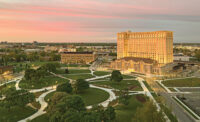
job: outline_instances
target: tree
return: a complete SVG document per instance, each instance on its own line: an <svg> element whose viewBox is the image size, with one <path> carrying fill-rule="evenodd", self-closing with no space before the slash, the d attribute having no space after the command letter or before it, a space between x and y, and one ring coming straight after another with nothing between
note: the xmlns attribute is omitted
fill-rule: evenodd
<svg viewBox="0 0 200 122"><path fill-rule="evenodd" d="M56 91L63 92L71 93L73 89L72 88L71 84L68 82L64 83L63 83L59 85L58 84Z"/></svg>
<svg viewBox="0 0 200 122"><path fill-rule="evenodd" d="M63 92L56 92L52 97L50 100L51 101L49 105L48 106L47 111L49 114L50 115L54 114L55 112L59 110L60 111L58 108L58 106L55 106L60 103L63 98L67 96L67 93Z"/></svg>
<svg viewBox="0 0 200 122"><path fill-rule="evenodd" d="M162 115L162 111L157 112L159 111L157 111L157 107L154 105L152 101L148 101L150 102L146 102L143 106L144 107L137 108L135 115L133 119L134 122L164 122L166 121L163 114Z"/></svg>
<svg viewBox="0 0 200 122"><path fill-rule="evenodd" d="M68 67L66 70L65 68L65 73L68 74L69 74L69 72Z"/></svg>
<svg viewBox="0 0 200 122"><path fill-rule="evenodd" d="M105 110L103 116L104 114L103 119L104 122L109 122L115 120L116 116L115 109L111 106L110 106Z"/></svg>
<svg viewBox="0 0 200 122"><path fill-rule="evenodd" d="M78 93L84 90L89 88L89 83L83 79L77 79L74 85L74 89L75 93Z"/></svg>
<svg viewBox="0 0 200 122"><path fill-rule="evenodd" d="M129 95L128 89L124 89L126 90L121 90L120 92L119 99L119 103L126 105L130 104L129 103L130 96Z"/></svg>
<svg viewBox="0 0 200 122"><path fill-rule="evenodd" d="M195 56L199 62L200 60L200 50L196 50L198 51L195 51Z"/></svg>
<svg viewBox="0 0 200 122"><path fill-rule="evenodd" d="M79 112L73 109L68 109L70 110L66 111L62 117L62 118L61 122L80 122L81 118L81 116Z"/></svg>
<svg viewBox="0 0 200 122"><path fill-rule="evenodd" d="M123 80L123 77L120 71L118 70L114 70L111 75L111 81L119 82Z"/></svg>
<svg viewBox="0 0 200 122"><path fill-rule="evenodd" d="M27 69L25 72L25 76L24 76L26 80L32 80L34 76L36 71L33 69Z"/></svg>
<svg viewBox="0 0 200 122"><path fill-rule="evenodd" d="M9 92L4 96L6 96L5 101L6 101L11 105L16 105L23 106L34 101L35 99L34 95L32 94L34 93L31 93L25 90L13 90Z"/></svg>
<svg viewBox="0 0 200 122"><path fill-rule="evenodd" d="M55 69L61 66L57 63L48 63L44 65L41 67L41 68L47 71L51 72L55 72L57 70Z"/></svg>
<svg viewBox="0 0 200 122"><path fill-rule="evenodd" d="M65 102L66 108L67 109L74 109L80 112L81 111L85 111L86 109L85 108L85 104L83 100L80 96L74 95L72 96L68 96L62 99L63 102Z"/></svg>

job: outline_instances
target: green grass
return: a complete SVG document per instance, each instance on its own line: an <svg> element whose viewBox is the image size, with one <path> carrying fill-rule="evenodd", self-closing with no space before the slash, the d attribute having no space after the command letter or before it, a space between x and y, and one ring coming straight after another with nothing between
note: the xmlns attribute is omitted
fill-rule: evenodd
<svg viewBox="0 0 200 122"><path fill-rule="evenodd" d="M61 67L89 67L91 65L85 64L61 64Z"/></svg>
<svg viewBox="0 0 200 122"><path fill-rule="evenodd" d="M140 85L138 81L134 80L124 80L120 82L108 81L104 81L94 82L91 84L101 85L105 85L116 89L123 90L123 89L128 88L129 90L138 91L142 91L143 90Z"/></svg>
<svg viewBox="0 0 200 122"><path fill-rule="evenodd" d="M90 88L86 90L81 93L77 94L77 95L81 96L84 101L86 106L93 105L100 103L108 99L109 97L109 93L106 92L100 89L92 88ZM57 92L53 92L49 94L45 97L45 101L49 102L48 101L48 99L49 99ZM70 95L72 94L67 94Z"/></svg>
<svg viewBox="0 0 200 122"><path fill-rule="evenodd" d="M112 74L110 72L100 71L96 71L95 70L94 75L99 76L107 75Z"/></svg>
<svg viewBox="0 0 200 122"><path fill-rule="evenodd" d="M121 75L123 76L123 79L127 79L136 78L133 76L125 75Z"/></svg>
<svg viewBox="0 0 200 122"><path fill-rule="evenodd" d="M46 95L44 99L47 103L56 92L54 92L56 91L52 92Z"/></svg>
<svg viewBox="0 0 200 122"><path fill-rule="evenodd" d="M142 104L141 102L137 100L136 96L131 96L130 101L129 99L129 104L127 106L123 105L119 105L115 107L116 111L116 122L131 122L135 114L136 110L138 107L142 107L143 106L143 102ZM143 96L145 95L141 95L139 96Z"/></svg>
<svg viewBox="0 0 200 122"><path fill-rule="evenodd" d="M177 91L173 88L168 88L171 92L175 92Z"/></svg>
<svg viewBox="0 0 200 122"><path fill-rule="evenodd" d="M22 88L27 89L37 89L45 87L51 86L65 82L69 81L68 80L61 78L53 76L50 76L43 78L37 81L31 81L33 82L27 81L24 79L20 82L19 86Z"/></svg>
<svg viewBox="0 0 200 122"><path fill-rule="evenodd" d="M160 104L160 106L165 114L166 114L171 121L172 122L178 122L177 118L175 118L177 117L173 115L171 110L162 104Z"/></svg>
<svg viewBox="0 0 200 122"><path fill-rule="evenodd" d="M185 78L187 79L182 79L168 80L162 82L165 86L170 87L200 87L200 78Z"/></svg>
<svg viewBox="0 0 200 122"><path fill-rule="evenodd" d="M95 77L90 74L81 74L77 75L79 74L75 75L65 74L63 75L61 75L67 78L69 78L74 80L81 79L85 79L91 78Z"/></svg>
<svg viewBox="0 0 200 122"><path fill-rule="evenodd" d="M17 106L13 108L9 111L8 109L4 109L0 108L0 121L3 122L16 122L29 116L35 113L36 111L29 107L21 107Z"/></svg>
<svg viewBox="0 0 200 122"><path fill-rule="evenodd" d="M0 91L4 91L4 90L15 86L15 82L13 82L11 83L5 84L1 86L0 87Z"/></svg>
<svg viewBox="0 0 200 122"><path fill-rule="evenodd" d="M31 122L49 122L48 119L48 118L47 114L44 114L32 120Z"/></svg>
<svg viewBox="0 0 200 122"><path fill-rule="evenodd" d="M94 88L90 88L86 90L82 93L78 94L79 95L82 97L86 105L86 106L91 105L97 104L102 102L108 99L109 97L109 93L108 93L105 91L98 89Z"/></svg>
<svg viewBox="0 0 200 122"><path fill-rule="evenodd" d="M156 95L158 94L152 93L152 95L159 104L164 113L166 114L171 121L172 122L178 122L178 121L175 115L172 114L172 111L166 106L162 104L164 103L160 102L164 99L162 99L163 97Z"/></svg>
<svg viewBox="0 0 200 122"><path fill-rule="evenodd" d="M86 69L69 69L69 74L73 74L86 73L90 73L90 70ZM56 69L58 70L54 73L59 74L66 74L65 71L65 69Z"/></svg>
<svg viewBox="0 0 200 122"><path fill-rule="evenodd" d="M149 84L145 81L143 81L143 82L149 91L153 91Z"/></svg>

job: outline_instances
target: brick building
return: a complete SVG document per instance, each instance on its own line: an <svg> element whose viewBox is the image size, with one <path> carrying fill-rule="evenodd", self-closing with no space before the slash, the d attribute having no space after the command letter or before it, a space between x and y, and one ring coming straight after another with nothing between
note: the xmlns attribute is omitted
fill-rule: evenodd
<svg viewBox="0 0 200 122"><path fill-rule="evenodd" d="M61 63L68 64L89 64L89 63L94 61L96 58L97 57L96 54L95 54L92 52L65 52L61 53Z"/></svg>

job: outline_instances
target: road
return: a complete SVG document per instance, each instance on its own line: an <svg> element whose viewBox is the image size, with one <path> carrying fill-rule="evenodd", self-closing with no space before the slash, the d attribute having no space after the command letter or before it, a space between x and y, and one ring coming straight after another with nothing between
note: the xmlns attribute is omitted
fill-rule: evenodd
<svg viewBox="0 0 200 122"><path fill-rule="evenodd" d="M165 98L166 102L166 105L170 108L172 108L172 112L174 113L178 120L178 121L183 122L195 122L191 116L189 116L187 112L171 97L175 94L170 94L165 91L162 87L157 84L155 80L157 79L155 78L145 78L145 79L147 82L156 93L158 93Z"/></svg>

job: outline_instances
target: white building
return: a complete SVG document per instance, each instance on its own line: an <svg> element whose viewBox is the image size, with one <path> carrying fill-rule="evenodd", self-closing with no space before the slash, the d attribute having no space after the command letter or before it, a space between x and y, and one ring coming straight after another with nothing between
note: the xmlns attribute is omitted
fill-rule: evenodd
<svg viewBox="0 0 200 122"><path fill-rule="evenodd" d="M174 61L183 61L187 62L190 61L191 56L190 58L190 56L186 56L182 54L174 54Z"/></svg>

